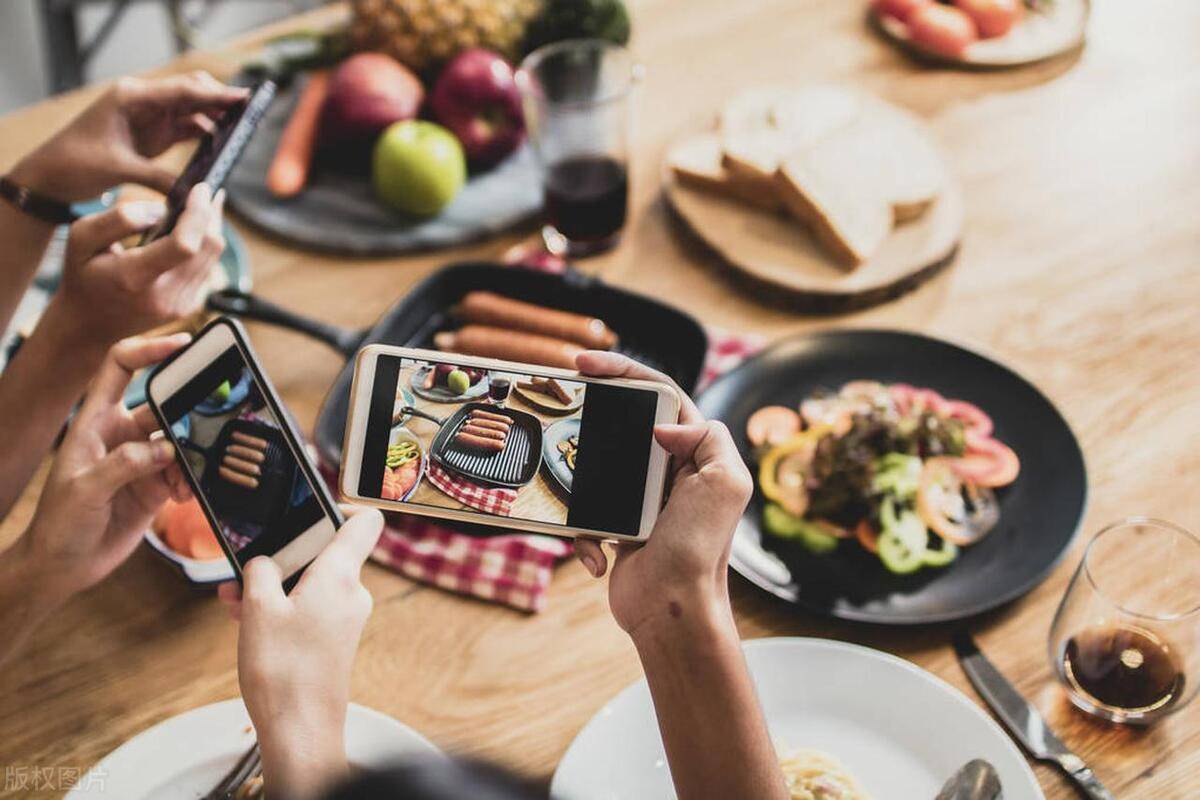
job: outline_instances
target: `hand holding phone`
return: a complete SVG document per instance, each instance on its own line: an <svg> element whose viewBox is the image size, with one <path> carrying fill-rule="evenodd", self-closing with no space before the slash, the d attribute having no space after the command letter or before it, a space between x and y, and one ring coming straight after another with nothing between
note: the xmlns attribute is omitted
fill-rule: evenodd
<svg viewBox="0 0 1200 800"><path fill-rule="evenodd" d="M185 346L190 337L185 333L167 337L126 339L112 346L79 412L75 416L58 450L28 532L29 550L41 561L35 570L43 583L56 587L50 594L66 596L95 584L122 562L133 551L158 507L170 496L183 500L189 494L173 465L173 450L167 442L150 438L159 426L146 407L130 412L122 402L132 372L156 362Z"/></svg>
<svg viewBox="0 0 1200 800"><path fill-rule="evenodd" d="M140 245L144 246L171 233L179 219L194 187L201 183L205 183L214 194L220 189L243 153L275 95L277 87L273 81L266 80L256 85L247 99L224 113L214 130L202 138L188 163L167 195L167 210L161 221L143 234Z"/></svg>
<svg viewBox="0 0 1200 800"><path fill-rule="evenodd" d="M678 424L657 426L655 439L671 456L670 495L644 548L618 548L609 585L610 607L617 623L629 633L645 628L646 621L671 615L670 602L685 603L703 609L728 604L726 584L730 542L753 491L753 481L727 428L721 422L705 420L689 397L684 396ZM594 352L580 356L580 369L584 374L667 380L664 376L619 354ZM608 558L598 542L580 540L575 545L577 556L594 577L602 577L608 568ZM653 594L665 599L663 603L649 603L645 600Z"/></svg>
<svg viewBox="0 0 1200 800"><path fill-rule="evenodd" d="M317 472L271 384L259 366L241 325L222 316L205 327L188 347L157 367L147 381L147 402L178 451L184 473L239 578L244 564L260 554L272 558L286 580L293 578L325 548L343 519Z"/></svg>
<svg viewBox="0 0 1200 800"><path fill-rule="evenodd" d="M670 384L633 378L590 378L571 371L429 351L373 345L363 349L356 360L339 491L350 501L411 513L561 535L637 541L647 538L661 507L668 456L651 435L656 424L675 422L680 409L679 392Z"/></svg>

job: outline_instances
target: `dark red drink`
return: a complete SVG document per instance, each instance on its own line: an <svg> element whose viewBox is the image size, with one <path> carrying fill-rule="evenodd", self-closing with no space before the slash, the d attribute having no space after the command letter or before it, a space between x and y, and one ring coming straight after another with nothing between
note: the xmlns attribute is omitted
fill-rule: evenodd
<svg viewBox="0 0 1200 800"><path fill-rule="evenodd" d="M502 405L508 398L511 387L511 382L509 378L501 377L493 377L490 382L489 393L490 400L498 405Z"/></svg>
<svg viewBox="0 0 1200 800"><path fill-rule="evenodd" d="M549 223L572 244L598 244L606 242L621 230L626 220L628 185L626 166L607 156L588 155L573 157L557 163L549 168L545 181L545 202Z"/></svg>

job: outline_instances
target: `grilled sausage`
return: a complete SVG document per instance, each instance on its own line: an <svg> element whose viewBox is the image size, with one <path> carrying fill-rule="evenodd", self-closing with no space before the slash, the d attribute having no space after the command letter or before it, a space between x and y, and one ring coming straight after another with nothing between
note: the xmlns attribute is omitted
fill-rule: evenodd
<svg viewBox="0 0 1200 800"><path fill-rule="evenodd" d="M234 471L224 466L220 466L218 469L219 476L232 483L247 489L253 490L259 488L259 482L256 478L250 477Z"/></svg>
<svg viewBox="0 0 1200 800"><path fill-rule="evenodd" d="M260 450L237 444L229 444L226 451L228 455L233 456L256 463L262 463L265 459L265 454Z"/></svg>
<svg viewBox="0 0 1200 800"><path fill-rule="evenodd" d="M484 438L495 439L503 442L507 436L507 432L483 427L468 422L459 429L464 433Z"/></svg>
<svg viewBox="0 0 1200 800"><path fill-rule="evenodd" d="M239 431L232 431L231 438L236 442L242 444L260 451L265 451L268 445L267 441L259 437L252 436Z"/></svg>
<svg viewBox="0 0 1200 800"><path fill-rule="evenodd" d="M480 450L495 452L499 452L504 449L505 443L503 440L490 439L477 436L460 431L455 436L455 441L464 446L471 447Z"/></svg>
<svg viewBox="0 0 1200 800"><path fill-rule="evenodd" d="M261 467L257 464L244 460L232 455L227 454L223 461L223 465L234 471L247 475L254 476L261 476Z"/></svg>
<svg viewBox="0 0 1200 800"><path fill-rule="evenodd" d="M434 338L435 346L440 350L467 355L473 355L574 370L576 356L586 349L576 343L534 334L472 324L453 332L437 333Z"/></svg>
<svg viewBox="0 0 1200 800"><path fill-rule="evenodd" d="M511 427L510 425L481 417L472 416L468 417L467 424L474 425L478 427L506 433Z"/></svg>
<svg viewBox="0 0 1200 800"><path fill-rule="evenodd" d="M470 417L488 420L508 425L512 425L512 419L507 416L479 409L474 409L469 412Z"/></svg>
<svg viewBox="0 0 1200 800"><path fill-rule="evenodd" d="M616 345L617 337L604 321L594 317L548 308L485 291L471 291L464 296L457 309L458 316L466 322L531 333L576 343L590 349L610 349Z"/></svg>

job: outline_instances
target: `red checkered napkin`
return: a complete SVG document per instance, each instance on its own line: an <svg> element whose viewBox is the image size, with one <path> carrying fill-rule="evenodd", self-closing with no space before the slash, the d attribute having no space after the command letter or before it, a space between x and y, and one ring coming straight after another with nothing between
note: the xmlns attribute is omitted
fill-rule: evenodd
<svg viewBox="0 0 1200 800"><path fill-rule="evenodd" d="M428 518L390 513L383 533L371 559L419 582L530 612L542 610L555 563L572 553L570 541L545 536L528 534L472 535L456 531ZM709 329L710 346L700 381L701 388L761 349L765 341L761 337L740 335ZM487 489L452 475L431 462L426 477L447 495L480 510L488 510L477 503L493 503L497 513L509 515L516 493L506 489Z"/></svg>
<svg viewBox="0 0 1200 800"><path fill-rule="evenodd" d="M473 536L452 530L430 519L408 515L389 514L387 525L372 555L373 560L415 580L454 592L506 605L522 611L535 612L543 608L554 564L573 552L567 540L533 534L506 534L485 537Z"/></svg>
<svg viewBox="0 0 1200 800"><path fill-rule="evenodd" d="M511 515L511 508L518 494L514 489L484 486L453 474L431 461L426 474L429 480L441 491L452 498L484 513L506 516Z"/></svg>

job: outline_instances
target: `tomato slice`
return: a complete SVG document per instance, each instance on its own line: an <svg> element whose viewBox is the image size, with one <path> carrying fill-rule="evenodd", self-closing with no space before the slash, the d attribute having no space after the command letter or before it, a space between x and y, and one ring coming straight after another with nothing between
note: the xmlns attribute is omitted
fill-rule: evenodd
<svg viewBox="0 0 1200 800"><path fill-rule="evenodd" d="M939 413L945 416L962 422L965 428L976 436L985 437L989 436L993 430L993 423L990 417L978 407L971 403L959 400L945 400Z"/></svg>
<svg viewBox="0 0 1200 800"><path fill-rule="evenodd" d="M1014 450L991 436L981 436L969 431L966 437L966 453L955 466L955 471L965 479L984 487L997 488L1008 485L1016 479L1020 471L1020 461Z"/></svg>
<svg viewBox="0 0 1200 800"><path fill-rule="evenodd" d="M981 540L999 521L999 508L994 495L990 489L962 479L956 469L953 458L940 457L926 460L917 497L917 512L929 529L942 538L959 546L968 546Z"/></svg>
<svg viewBox="0 0 1200 800"><path fill-rule="evenodd" d="M755 447L766 445L777 445L786 441L799 432L801 425L800 416L793 409L778 405L761 407L748 418L746 429L748 438Z"/></svg>

